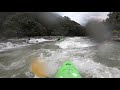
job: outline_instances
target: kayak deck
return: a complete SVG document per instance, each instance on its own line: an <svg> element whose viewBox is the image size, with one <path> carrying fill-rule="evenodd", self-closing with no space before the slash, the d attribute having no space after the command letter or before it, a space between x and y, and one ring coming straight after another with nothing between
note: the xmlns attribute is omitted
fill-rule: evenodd
<svg viewBox="0 0 120 90"><path fill-rule="evenodd" d="M61 66L56 74L55 78L81 78L81 76L79 72L76 68L71 61L67 61L65 62L64 62L62 66Z"/></svg>

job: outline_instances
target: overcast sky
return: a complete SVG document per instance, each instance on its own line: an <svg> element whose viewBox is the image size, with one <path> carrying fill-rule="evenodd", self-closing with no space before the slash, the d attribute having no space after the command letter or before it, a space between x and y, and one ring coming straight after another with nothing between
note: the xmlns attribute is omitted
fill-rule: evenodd
<svg viewBox="0 0 120 90"><path fill-rule="evenodd" d="M71 20L73 20L81 24L81 25L85 25L87 21L91 19L95 19L102 20L107 18L107 14L110 12L56 12L62 16L67 16L71 18Z"/></svg>

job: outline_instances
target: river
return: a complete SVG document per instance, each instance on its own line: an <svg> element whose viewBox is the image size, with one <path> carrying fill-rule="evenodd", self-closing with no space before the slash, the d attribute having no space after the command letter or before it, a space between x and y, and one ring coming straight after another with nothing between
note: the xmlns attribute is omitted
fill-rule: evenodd
<svg viewBox="0 0 120 90"><path fill-rule="evenodd" d="M81 74L83 78L120 78L120 43L112 41L113 42L106 42L99 44L95 42L87 37L59 37L61 38L58 42L58 37L48 37L46 38L42 37L39 37L35 38L30 38L30 40L29 40L26 38L18 39L14 39L16 38L0 41L0 78L34 78L35 76L31 71L30 65L33 59L33 58L38 57L42 58L47 64L49 68L49 70L47 72L50 78L54 78L55 75L58 69L62 63L66 60L71 60L74 64Z"/></svg>

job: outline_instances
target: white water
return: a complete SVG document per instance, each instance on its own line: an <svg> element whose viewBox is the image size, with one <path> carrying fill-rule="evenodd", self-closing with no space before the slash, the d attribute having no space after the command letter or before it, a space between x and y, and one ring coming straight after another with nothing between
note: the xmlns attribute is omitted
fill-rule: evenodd
<svg viewBox="0 0 120 90"><path fill-rule="evenodd" d="M89 38L87 41L87 38L85 42L84 38L75 37L73 38L67 38L63 41L59 43L55 44L57 45L64 49L69 48L80 48L85 47L94 46L94 44L90 42Z"/></svg>
<svg viewBox="0 0 120 90"><path fill-rule="evenodd" d="M54 40L49 40L42 38L38 39L32 38L27 42L34 44L47 41L52 41Z"/></svg>
<svg viewBox="0 0 120 90"><path fill-rule="evenodd" d="M41 49L43 50L38 50L38 52L41 51L43 52L41 55L40 53L40 57L44 58L45 62L49 68L47 72L49 76L54 77L55 74L62 63L66 60L71 60L77 68L79 71L83 76L83 77L88 78L120 78L120 70L118 68L114 67L109 67L97 62L93 61L93 57L95 54L94 50L84 49L82 48L88 47L95 46L95 43L93 43L86 39L88 41L84 41L84 38L76 37L72 38L67 38L63 41L55 43L55 45L61 46L59 47L63 49L59 49L55 51L47 50ZM46 52L46 53L51 55L47 57L43 55L44 52Z"/></svg>
<svg viewBox="0 0 120 90"><path fill-rule="evenodd" d="M0 51L2 51L14 48L19 48L20 47L30 45L26 43L18 44L16 44L11 42L7 42L5 43L0 43Z"/></svg>
<svg viewBox="0 0 120 90"><path fill-rule="evenodd" d="M19 57L20 59L17 58L17 60L12 62L7 66L6 66L1 63L0 64L0 69L5 70L11 70L18 69L25 66L27 62L28 63L31 60L25 61L27 56L28 57L29 57L33 55L36 55L43 60L46 64L48 68L47 72L46 72L49 76L50 77L54 77L58 69L64 61L69 60L71 60L77 68L83 77L88 78L120 78L120 71L117 67L119 66L109 67L100 62L96 62L94 61L94 57L96 57L96 52L104 52L103 56L107 55L110 53L104 51L109 51L108 49L110 49L112 46L112 51L114 47L116 47L115 45L111 44L108 43L108 44L102 45L99 48L95 49L94 50L94 46L96 46L96 43L91 42L88 38L78 37L68 37L64 39L60 41L56 41L55 43L50 43L50 44L59 46L61 48L55 49L46 49L42 48L40 49L34 50L23 56ZM31 42L35 45L37 39L37 43L42 44L39 42L51 41L43 38L38 39L32 38L30 42ZM24 72L26 76L29 77L33 77L31 74L30 67L28 67L28 71L26 71ZM9 77L16 77L20 75L23 71L22 70L16 73L13 73L13 75ZM12 44L8 43L10 44L7 46L11 48ZM115 57L111 58L115 60L111 60L116 62L116 61ZM7 53L8 57L11 53ZM106 62L106 59L103 58L105 62ZM12 57L16 55L12 54ZM26 43L22 45L27 45ZM106 45L109 47L107 49ZM44 42L43 45L45 45ZM101 55L103 54L101 53L100 53ZM40 46L35 46L38 47Z"/></svg>
<svg viewBox="0 0 120 90"><path fill-rule="evenodd" d="M49 40L42 38L37 38L39 39L34 38L30 38L30 40L24 39L9 39L8 41L4 42L0 42L0 51L4 51L9 49L18 48L25 46L31 45L43 42L48 41L56 41L54 40ZM17 42L21 40L24 40L20 42ZM15 42L10 42L13 41Z"/></svg>
<svg viewBox="0 0 120 90"><path fill-rule="evenodd" d="M54 76L58 69L64 61L69 60L71 60L77 68L81 74L84 74L84 77L87 78L120 78L120 70L116 68L110 67L108 67L99 63L93 61L92 58L85 56L87 57L85 57L77 55L76 57L74 53L78 51L79 50L72 51L74 50L68 50L64 51L58 50L56 51L46 51L52 54L51 55L50 57L44 57L45 63L47 63L48 68L49 66L48 72L47 72L49 76ZM84 53L83 51L82 53Z"/></svg>

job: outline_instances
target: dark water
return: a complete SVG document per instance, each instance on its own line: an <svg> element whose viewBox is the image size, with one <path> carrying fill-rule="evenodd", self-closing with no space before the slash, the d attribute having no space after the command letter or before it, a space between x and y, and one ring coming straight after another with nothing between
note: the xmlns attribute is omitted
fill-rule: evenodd
<svg viewBox="0 0 120 90"><path fill-rule="evenodd" d="M55 76L55 74L62 63L66 60L71 60L78 69L82 76L82 77L87 78L116 78L120 77L120 52L120 43L118 42L106 42L98 45L97 43L91 41L89 38L85 37L61 37L61 40L57 41L57 38L59 37L54 37L50 39L47 37L48 38L44 40L48 40L49 41L44 41L43 38L33 38L32 44L27 42L26 44L27 39L18 40L14 39L6 41L1 42L0 61L0 77L3 78L20 78L18 77L27 78L34 78L35 75L31 72L30 64L33 59L33 58L38 57L42 58L47 65L48 65L49 69L47 72L50 78ZM38 40L37 42L36 44L36 40Z"/></svg>

